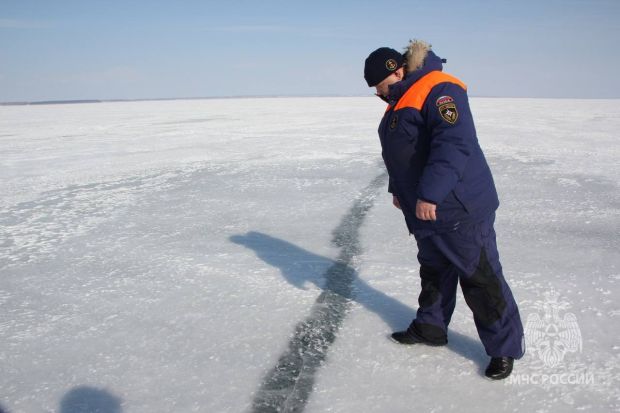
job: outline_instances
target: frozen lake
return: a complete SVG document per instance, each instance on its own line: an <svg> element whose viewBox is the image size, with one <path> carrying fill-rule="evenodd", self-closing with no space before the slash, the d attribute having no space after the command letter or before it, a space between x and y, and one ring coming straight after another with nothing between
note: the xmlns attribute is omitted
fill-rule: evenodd
<svg viewBox="0 0 620 413"><path fill-rule="evenodd" d="M620 110L617 100L574 100L474 98L471 102L480 141L493 170L501 201L496 227L504 272L511 286L528 333L536 316L545 321L545 343L531 343L508 381L490 382L482 376L488 359L478 339L473 320L460 292L446 348L401 347L387 339L389 332L406 327L415 313L419 288L416 242L408 235L401 213L391 206L376 129L385 105L376 98L274 98L136 102L0 107L0 412L35 412L262 412L273 411L340 412L497 412L620 411L620 255L620 135Z"/></svg>

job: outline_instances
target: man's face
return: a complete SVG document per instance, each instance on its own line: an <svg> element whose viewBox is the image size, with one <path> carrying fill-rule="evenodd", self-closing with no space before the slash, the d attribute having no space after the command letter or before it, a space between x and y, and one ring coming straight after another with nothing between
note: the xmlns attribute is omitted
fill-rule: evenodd
<svg viewBox="0 0 620 413"><path fill-rule="evenodd" d="M378 84L375 87L377 95L387 97L389 92L389 86L403 79L403 70L404 69L400 68L391 74Z"/></svg>

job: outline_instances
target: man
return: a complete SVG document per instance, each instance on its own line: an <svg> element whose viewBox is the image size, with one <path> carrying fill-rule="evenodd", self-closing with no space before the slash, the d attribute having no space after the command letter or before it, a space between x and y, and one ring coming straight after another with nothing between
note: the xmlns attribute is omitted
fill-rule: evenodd
<svg viewBox="0 0 620 413"><path fill-rule="evenodd" d="M492 175L478 142L464 84L458 79L442 72L442 60L434 54L429 44L421 41L411 41L404 55L390 48L380 48L371 53L365 61L364 77L370 87L375 87L378 96L389 104L379 127L382 154L389 176L389 191L393 196L393 205L402 210L408 228L418 243L421 283L418 313L406 331L393 332L392 339L403 344L421 343L438 346L447 344L447 330L455 305L457 284L459 280L467 304L472 311L478 334L491 360L484 374L491 379L503 379L511 374L514 359L522 358L524 352L523 329L517 305L502 274L493 225L499 202Z"/></svg>

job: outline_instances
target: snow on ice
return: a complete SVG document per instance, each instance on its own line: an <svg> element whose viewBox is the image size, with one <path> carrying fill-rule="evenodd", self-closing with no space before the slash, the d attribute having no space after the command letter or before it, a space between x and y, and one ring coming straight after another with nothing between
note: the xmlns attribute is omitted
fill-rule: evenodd
<svg viewBox="0 0 620 413"><path fill-rule="evenodd" d="M496 227L504 271L518 302L524 323L537 317L546 321L547 344L532 343L508 380L490 383L482 374L488 359L478 339L470 312L460 295L451 326L448 347L401 347L387 339L390 332L407 326L415 312L419 284L415 241L409 237L400 212L391 206L376 131L384 104L371 98L272 98L142 102L0 107L0 410L4 412L232 412L249 411L365 412L620 411L619 269L620 198L618 189L620 112L617 101L473 98L472 105L480 140L493 170L501 201ZM556 334L572 316L579 331L578 348Z"/></svg>

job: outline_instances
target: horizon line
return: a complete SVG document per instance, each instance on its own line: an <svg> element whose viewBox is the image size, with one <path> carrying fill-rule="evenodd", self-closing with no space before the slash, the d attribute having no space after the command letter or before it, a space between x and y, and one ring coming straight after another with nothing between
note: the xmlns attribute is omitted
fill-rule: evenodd
<svg viewBox="0 0 620 413"><path fill-rule="evenodd" d="M297 94L295 95L240 95L218 96L178 97L133 98L91 99L59 99L27 101L6 101L0 102L0 106L17 106L40 105L74 104L93 103L132 102L157 101L192 100L242 99L254 99L258 98L262 99L277 98L311 98L315 97L326 98L333 98L362 97L374 98L374 95L346 94ZM620 99L620 97L599 98L585 97L539 97L480 95L473 95L469 98L486 98L509 99L551 99L574 100L615 100Z"/></svg>

